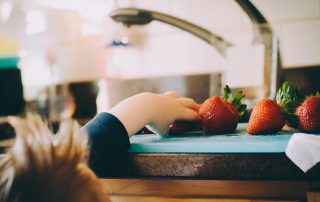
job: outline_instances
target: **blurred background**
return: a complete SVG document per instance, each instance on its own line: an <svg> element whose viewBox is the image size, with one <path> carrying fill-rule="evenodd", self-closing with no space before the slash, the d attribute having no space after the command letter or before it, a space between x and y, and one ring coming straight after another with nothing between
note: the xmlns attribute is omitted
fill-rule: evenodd
<svg viewBox="0 0 320 202"><path fill-rule="evenodd" d="M20 114L30 111L39 113L53 122L72 117L85 122L101 111L105 111L123 99L139 92L148 91L162 93L173 89L181 95L191 97L200 103L212 95L220 95L222 87L228 83L232 89L248 89L248 105L252 104L249 98L272 97L276 84L265 83L266 75L271 78L272 83L275 77L292 82L300 88L303 94L309 94L320 89L320 0L254 0L250 1L270 24L272 37L269 42L253 43L255 26L267 26L253 23L245 12L234 0L54 0L0 0L0 108L1 116L12 114ZM233 45L223 56L213 47L191 34L175 27L161 22L154 21L145 26L133 26L129 28L113 21L109 16L110 11L122 7L134 7L162 12L191 22L221 37ZM266 70L265 56L268 51L273 53L269 63L276 63L281 70L278 75ZM266 88L266 93L260 93Z"/></svg>

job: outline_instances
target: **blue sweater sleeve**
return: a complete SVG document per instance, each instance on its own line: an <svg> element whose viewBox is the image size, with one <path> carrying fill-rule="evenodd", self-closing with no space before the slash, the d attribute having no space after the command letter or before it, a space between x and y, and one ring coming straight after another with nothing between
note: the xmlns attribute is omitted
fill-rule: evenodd
<svg viewBox="0 0 320 202"><path fill-rule="evenodd" d="M116 117L111 114L107 113L100 113L84 126L88 134L89 138L89 144L90 149L89 156L89 165L94 172L95 172L97 176L101 177L105 176L105 173L110 173L117 170L116 166L124 153L130 148L130 144L128 135L126 130L122 123Z"/></svg>

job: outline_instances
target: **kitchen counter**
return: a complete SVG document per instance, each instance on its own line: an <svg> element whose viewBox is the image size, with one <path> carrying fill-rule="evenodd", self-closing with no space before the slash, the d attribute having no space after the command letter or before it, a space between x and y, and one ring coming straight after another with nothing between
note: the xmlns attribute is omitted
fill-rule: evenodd
<svg viewBox="0 0 320 202"><path fill-rule="evenodd" d="M155 135L139 135L133 136L130 140L131 144L131 148L125 155L117 167L116 172L112 173L105 173L105 177L141 177L182 178L205 179L218 179L257 180L263 179L274 180L320 180L320 163L306 173L302 172L291 160L286 157L285 150L288 142L291 136L294 131L280 132L274 135L266 135L254 136L247 134L245 130L247 124L239 124L235 134L221 135L204 135L200 132L192 133L181 136L166 136L162 137Z"/></svg>
<svg viewBox="0 0 320 202"><path fill-rule="evenodd" d="M115 173L107 173L102 177L113 178L152 178L156 177L161 178L202 179L245 180L320 180L320 164L314 167L306 173L304 173L297 167L283 154L128 154L123 161L119 163L119 167Z"/></svg>
<svg viewBox="0 0 320 202"><path fill-rule="evenodd" d="M123 155L118 157L119 162L113 162L111 172L106 172L99 176L105 190L110 196L112 201L118 202L122 201L129 202L143 201L154 202L177 202L181 201L204 202L311 202L320 202L320 163L306 173L302 172L296 165L287 158L284 152L288 141L293 131L282 132L275 135L257 136L251 136L245 133L245 125L240 123L236 134L222 135L204 135L199 132L176 137L149 135L137 135L131 138L131 149ZM6 144L12 144L14 140L8 140L8 143L1 141Z"/></svg>
<svg viewBox="0 0 320 202"><path fill-rule="evenodd" d="M233 198L229 201L260 201L307 201L320 201L320 163L306 173L303 172L285 156L285 149L293 131L283 132L274 135L258 136L251 136L245 133L246 124L239 124L236 134L222 135L204 135L199 132L176 137L149 135L137 135L131 138L131 149L121 157L121 162L115 163L116 168L113 172L103 173L101 181L111 196L117 201L133 201L132 197L149 201L160 201L157 197L166 198L162 201L175 201L179 198L187 199L193 201L200 201L205 199L211 201L224 201L220 198ZM234 190L242 190L241 192Z"/></svg>

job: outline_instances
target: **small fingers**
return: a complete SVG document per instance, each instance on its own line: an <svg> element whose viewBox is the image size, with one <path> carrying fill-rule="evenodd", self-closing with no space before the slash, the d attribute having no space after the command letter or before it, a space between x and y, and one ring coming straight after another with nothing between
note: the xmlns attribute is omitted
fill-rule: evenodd
<svg viewBox="0 0 320 202"><path fill-rule="evenodd" d="M198 111L199 107L199 106L193 99L181 97L182 98L179 98L180 103L185 107L189 108L193 110Z"/></svg>
<svg viewBox="0 0 320 202"><path fill-rule="evenodd" d="M173 97L178 98L179 96L177 92L173 91L169 91L163 94L171 97Z"/></svg>
<svg viewBox="0 0 320 202"><path fill-rule="evenodd" d="M189 108L185 108L179 116L179 117L176 118L180 120L192 121L196 120L200 120L200 117L197 111L195 111Z"/></svg>

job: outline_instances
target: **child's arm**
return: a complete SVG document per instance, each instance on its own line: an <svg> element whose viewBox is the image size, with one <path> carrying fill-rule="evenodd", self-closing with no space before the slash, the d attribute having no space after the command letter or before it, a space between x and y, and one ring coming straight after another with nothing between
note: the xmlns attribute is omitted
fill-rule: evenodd
<svg viewBox="0 0 320 202"><path fill-rule="evenodd" d="M118 118L122 123L126 129L129 136L134 134L146 125L150 126L149 128L154 132L158 134L165 134L168 130L168 125L177 120L195 120L199 118L197 111L198 107L196 102L189 98L180 97L174 92L169 92L165 94L142 93L135 95L123 101L111 109L109 112Z"/></svg>
<svg viewBox="0 0 320 202"><path fill-rule="evenodd" d="M107 112L101 113L88 123L84 127L88 133L90 142L89 165L98 176L108 175L108 173L115 173L118 171L117 162L121 160L121 154L130 148L129 136L133 135L147 124L151 126L153 131L159 134L165 134L168 130L169 124L178 119L181 120L194 120L199 118L197 111L198 105L191 99L178 97L176 93L172 92L164 94L141 93L124 100L115 106Z"/></svg>

